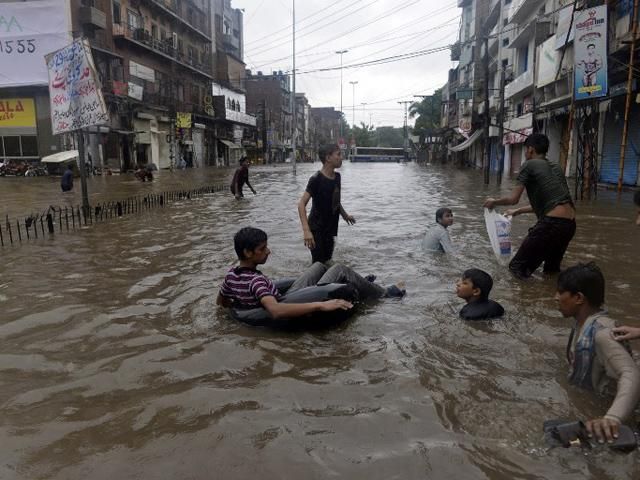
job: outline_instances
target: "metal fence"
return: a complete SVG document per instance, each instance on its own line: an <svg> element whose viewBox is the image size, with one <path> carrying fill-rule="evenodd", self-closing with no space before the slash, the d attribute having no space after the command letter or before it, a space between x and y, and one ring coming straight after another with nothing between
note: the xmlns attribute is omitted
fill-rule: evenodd
<svg viewBox="0 0 640 480"><path fill-rule="evenodd" d="M227 189L227 185L220 185L206 186L189 190L176 190L139 196L133 196L122 200L105 202L93 205L86 211L79 205L62 207L50 206L43 212L12 219L7 215L0 223L0 247L18 245L29 241L60 233L64 233L113 219L136 214L157 208L162 208L175 201L196 199L205 195L223 191Z"/></svg>

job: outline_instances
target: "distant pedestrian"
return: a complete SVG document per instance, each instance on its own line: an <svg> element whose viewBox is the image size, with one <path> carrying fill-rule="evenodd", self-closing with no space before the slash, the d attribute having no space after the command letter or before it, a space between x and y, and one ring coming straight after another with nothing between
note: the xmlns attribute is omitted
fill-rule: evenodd
<svg viewBox="0 0 640 480"><path fill-rule="evenodd" d="M69 164L66 171L64 173L61 180L61 188L63 192L67 192L73 190L73 165Z"/></svg>
<svg viewBox="0 0 640 480"><path fill-rule="evenodd" d="M339 146L334 144L321 147L319 151L322 168L310 177L305 191L298 204L298 211L303 231L304 243L311 251L312 263L319 262L325 263L331 259L334 251L335 241L338 232L339 214L350 226L356 223L355 217L347 214L341 204L341 176L336 170L342 166L342 152ZM313 199L311 211L307 219L306 207L310 199Z"/></svg>
<svg viewBox="0 0 640 480"><path fill-rule="evenodd" d="M638 212L638 213L636 221L636 225L640 226L640 190L639 190L635 192L634 197L634 202L637 208Z"/></svg>
<svg viewBox="0 0 640 480"><path fill-rule="evenodd" d="M512 273L519 278L528 278L544 262L544 273L556 273L560 271L561 262L568 246L576 231L576 211L563 170L557 163L549 161L546 157L549 147L549 140L544 134L532 134L524 142L526 161L522 167L516 180L517 184L509 196L498 199L488 198L483 205L490 210L499 205L517 205L525 189L531 205L521 208L505 211L508 216L534 212L538 219L537 223L532 227L509 266Z"/></svg>
<svg viewBox="0 0 640 480"><path fill-rule="evenodd" d="M244 197L243 192L243 187L245 183L256 196L256 192L250 183L249 178L248 158L242 157L239 162L239 166L234 173L234 175L230 187L231 192L238 200Z"/></svg>

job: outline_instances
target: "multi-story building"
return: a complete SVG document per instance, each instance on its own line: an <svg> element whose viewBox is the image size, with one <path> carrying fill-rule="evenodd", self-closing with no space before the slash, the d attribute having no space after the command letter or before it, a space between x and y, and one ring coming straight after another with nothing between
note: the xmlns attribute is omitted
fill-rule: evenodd
<svg viewBox="0 0 640 480"><path fill-rule="evenodd" d="M318 108L311 108L310 114L313 124L312 143L316 151L321 146L325 144L338 144L340 137L340 126L343 120L343 116L342 112L338 111L333 107L322 107Z"/></svg>
<svg viewBox="0 0 640 480"><path fill-rule="evenodd" d="M240 157L247 154L247 149L255 149L256 145L255 140L256 117L247 113L246 86L246 71L243 57L244 53L243 10L233 8L230 0L210 0L213 6L214 56L216 60L215 82L213 86L213 102L216 120L217 154L217 165L230 165L236 163Z"/></svg>
<svg viewBox="0 0 640 480"><path fill-rule="evenodd" d="M304 93L296 93L296 126L297 134L296 139L298 152L297 157L299 161L313 161L315 157L313 145L310 138L312 120L311 115L311 107Z"/></svg>
<svg viewBox="0 0 640 480"><path fill-rule="evenodd" d="M254 75L248 70L246 79L247 91L247 113L261 117L264 130L260 135L263 139L264 158L266 162L283 162L287 157L287 151L291 149L292 127L292 108L290 82L290 77L281 71L275 71L270 75L265 75L259 71Z"/></svg>
<svg viewBox="0 0 640 480"><path fill-rule="evenodd" d="M213 116L207 101L213 76L211 45L211 7L207 0L46 0L42 2L33 2L33 15L39 15L41 4L54 3L72 20L68 30L88 39L91 46L97 73L110 115L109 124L88 129L86 150L95 166L109 166L113 169L128 170L139 164L153 163L160 168L169 168L181 157L194 166L208 165L214 157L208 147L207 136L213 136ZM37 93L38 116L44 117L36 133L42 142L36 157L46 156L54 148L69 146L63 137L53 138L49 122L44 121L48 114L48 92L45 87ZM189 120L189 128L175 129L175 119L178 115ZM42 45L43 53L55 47Z"/></svg>

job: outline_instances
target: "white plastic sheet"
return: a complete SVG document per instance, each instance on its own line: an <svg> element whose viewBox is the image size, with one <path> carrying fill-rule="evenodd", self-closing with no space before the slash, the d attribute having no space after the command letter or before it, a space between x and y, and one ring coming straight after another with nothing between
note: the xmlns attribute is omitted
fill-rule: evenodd
<svg viewBox="0 0 640 480"><path fill-rule="evenodd" d="M511 220L507 217L498 213L494 210L490 210L485 208L484 213L487 230L491 244L493 250L498 259L505 260L509 259L512 253L511 236Z"/></svg>

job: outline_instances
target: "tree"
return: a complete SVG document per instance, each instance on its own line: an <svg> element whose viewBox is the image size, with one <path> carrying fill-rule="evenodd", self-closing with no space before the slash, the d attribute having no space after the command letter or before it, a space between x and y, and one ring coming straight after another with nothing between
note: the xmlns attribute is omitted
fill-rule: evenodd
<svg viewBox="0 0 640 480"><path fill-rule="evenodd" d="M378 127L376 131L377 143L377 147L390 148L403 148L404 144L404 128L401 127L399 128L389 126L387 127Z"/></svg>
<svg viewBox="0 0 640 480"><path fill-rule="evenodd" d="M440 129L441 119L442 89L437 89L432 95L424 98L419 102L415 102L410 106L409 113L410 118L417 117L413 129L413 133L420 136L421 145L424 141L424 137L429 136L435 130Z"/></svg>
<svg viewBox="0 0 640 480"><path fill-rule="evenodd" d="M368 147L373 146L373 133L374 129L372 125L367 125L363 122L361 122L361 127L354 126L352 130L352 134L358 147Z"/></svg>

